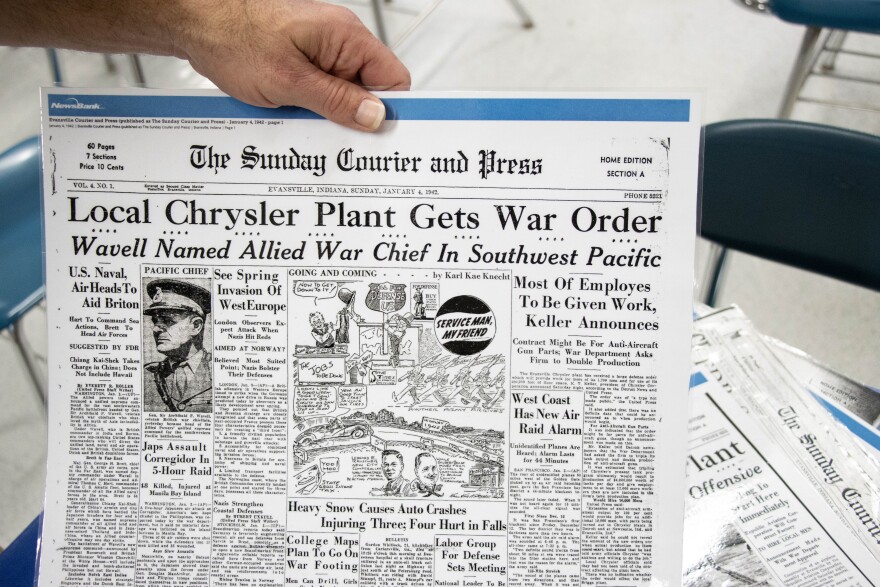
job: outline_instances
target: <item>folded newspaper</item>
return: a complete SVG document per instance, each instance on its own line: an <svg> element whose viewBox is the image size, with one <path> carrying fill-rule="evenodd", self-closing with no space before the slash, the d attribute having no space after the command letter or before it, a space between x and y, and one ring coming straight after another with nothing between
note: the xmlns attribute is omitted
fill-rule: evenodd
<svg viewBox="0 0 880 587"><path fill-rule="evenodd" d="M684 571L685 586L734 585L877 585L880 573L880 473L874 449L848 430L845 423L821 407L833 401L836 412L867 404L873 392L815 364L809 358L761 337L738 308L732 307L708 314L695 322L693 354L696 371L693 375L689 437L687 507Z"/></svg>
<svg viewBox="0 0 880 587"><path fill-rule="evenodd" d="M378 134L356 133L296 108L256 109L219 94L47 89L44 93L43 139L50 376L49 468L39 584L47 586L318 585L488 587L545 585L654 586L681 582L681 548L700 110L691 95L529 94L382 94L390 117Z"/></svg>
<svg viewBox="0 0 880 587"><path fill-rule="evenodd" d="M772 337L760 335L770 352L799 384L798 391L820 404L827 412L853 435L867 452L880 462L880 390L865 385L835 371L802 351ZM695 304L695 316L702 317L715 314L708 322L697 322L697 330L722 318L725 323L738 322L745 331L758 336L747 316L735 305L720 311L703 304ZM778 363L772 363L767 368L779 368ZM706 352L702 352L698 357L702 358Z"/></svg>

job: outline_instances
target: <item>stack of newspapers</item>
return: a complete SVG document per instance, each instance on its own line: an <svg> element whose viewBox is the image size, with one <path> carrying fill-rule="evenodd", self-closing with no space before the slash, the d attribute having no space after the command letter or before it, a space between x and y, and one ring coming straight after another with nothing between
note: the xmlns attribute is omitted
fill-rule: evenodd
<svg viewBox="0 0 880 587"><path fill-rule="evenodd" d="M694 365L691 386L683 584L689 587L717 585L870 586L880 582L880 436L876 427L880 419L880 393L829 370L802 353L760 334L737 306L718 310L700 308L694 327L692 351Z"/></svg>

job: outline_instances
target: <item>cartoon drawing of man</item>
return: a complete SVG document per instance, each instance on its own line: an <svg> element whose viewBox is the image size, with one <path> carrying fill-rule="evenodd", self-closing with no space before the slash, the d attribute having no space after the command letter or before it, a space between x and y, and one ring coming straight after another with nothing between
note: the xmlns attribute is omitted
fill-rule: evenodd
<svg viewBox="0 0 880 587"><path fill-rule="evenodd" d="M396 367L400 365L400 346L407 329L411 324L414 318L413 313L406 313L402 316L398 314L392 315L385 327L387 331L389 342L389 366Z"/></svg>
<svg viewBox="0 0 880 587"><path fill-rule="evenodd" d="M450 395L450 399L456 395L460 395L461 402L465 405L469 405L479 400L473 395L474 378L470 374L471 365L465 365L456 374L456 376L452 379L451 384L457 386L456 391Z"/></svg>
<svg viewBox="0 0 880 587"><path fill-rule="evenodd" d="M425 385L426 381L426 376L421 370L421 365L416 365L401 378L400 381L408 381L408 385L398 393L394 393L392 397L395 402L399 401L409 393L413 399L413 404L421 403L418 393Z"/></svg>
<svg viewBox="0 0 880 587"><path fill-rule="evenodd" d="M490 408L494 407L499 402L504 400L505 396L505 375L503 369L490 384L496 389L496 394L492 400L484 407Z"/></svg>
<svg viewBox="0 0 880 587"><path fill-rule="evenodd" d="M350 326L350 320L354 320L358 324L363 323L363 318L355 312L354 307L355 293L348 289L343 288L338 291L337 298L345 305L337 314L337 320L335 338L335 343L350 343L350 337L349 332Z"/></svg>
<svg viewBox="0 0 880 587"><path fill-rule="evenodd" d="M427 452L422 452L416 456L415 463L415 471L416 477L410 484L406 495L421 497L442 497L441 489L442 485L438 482L440 478L440 471L436 458L431 454Z"/></svg>
<svg viewBox="0 0 880 587"><path fill-rule="evenodd" d="M382 451L381 462L382 472L387 481L384 485L372 491L371 495L398 496L403 495L405 491L411 482L403 477L403 470L404 466L402 454L398 450L389 449Z"/></svg>
<svg viewBox="0 0 880 587"><path fill-rule="evenodd" d="M146 289L151 301L143 313L152 320L152 332L157 351L166 356L163 360L146 364L145 368L152 376L145 379L145 394L156 394L170 412L212 412L212 354L203 347L205 317L211 310L211 297L209 291L191 283L170 279L159 279L149 283Z"/></svg>
<svg viewBox="0 0 880 587"><path fill-rule="evenodd" d="M444 392L449 389L449 378L444 365L438 365L432 375L427 378L427 382L433 385L420 397L420 401L432 394L440 406L446 405L451 398L444 395Z"/></svg>
<svg viewBox="0 0 880 587"><path fill-rule="evenodd" d="M418 289L413 295L414 306L413 307L414 314L416 319L426 319L424 300L423 302L423 293Z"/></svg>
<svg viewBox="0 0 880 587"><path fill-rule="evenodd" d="M368 371L373 355L371 351L366 351L360 355L356 353L350 356L345 362L345 368L348 375L348 384L355 384L362 383Z"/></svg>
<svg viewBox="0 0 880 587"><path fill-rule="evenodd" d="M492 398L486 391L491 385L490 376L490 366L484 366L473 380L472 392L477 394L484 404L485 407L491 402Z"/></svg>
<svg viewBox="0 0 880 587"><path fill-rule="evenodd" d="M325 321L323 315L319 312L312 312L309 316L309 322L312 327L311 334L318 348L333 348L335 345L335 340L333 328Z"/></svg>
<svg viewBox="0 0 880 587"><path fill-rule="evenodd" d="M448 385L454 390L445 397L445 401L441 403L442 406L450 402L455 397L460 395L468 389L470 382L469 366L466 365L460 368L450 380L448 380ZM463 404L467 405L468 401L462 397L461 400Z"/></svg>

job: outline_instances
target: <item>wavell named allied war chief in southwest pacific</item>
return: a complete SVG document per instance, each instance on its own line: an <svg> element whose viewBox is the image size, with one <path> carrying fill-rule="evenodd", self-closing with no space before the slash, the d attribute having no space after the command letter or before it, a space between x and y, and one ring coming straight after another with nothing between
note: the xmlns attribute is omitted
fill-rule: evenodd
<svg viewBox="0 0 880 587"><path fill-rule="evenodd" d="M151 332L158 352L166 356L163 360L146 364L145 389L145 411L159 411L162 404L170 412L212 412L212 354L203 345L206 315L211 312L211 296L208 290L192 283L171 279L157 279L147 284L147 293L151 301L143 313L152 320Z"/></svg>

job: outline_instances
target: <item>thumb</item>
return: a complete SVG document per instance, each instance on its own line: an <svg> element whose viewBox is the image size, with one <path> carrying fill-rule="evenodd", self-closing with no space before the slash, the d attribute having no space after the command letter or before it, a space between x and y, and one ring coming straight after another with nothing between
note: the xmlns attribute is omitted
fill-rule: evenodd
<svg viewBox="0 0 880 587"><path fill-rule="evenodd" d="M294 103L310 110L333 122L361 131L376 131L386 117L385 105L377 98L360 86L315 68L308 83L298 85Z"/></svg>

